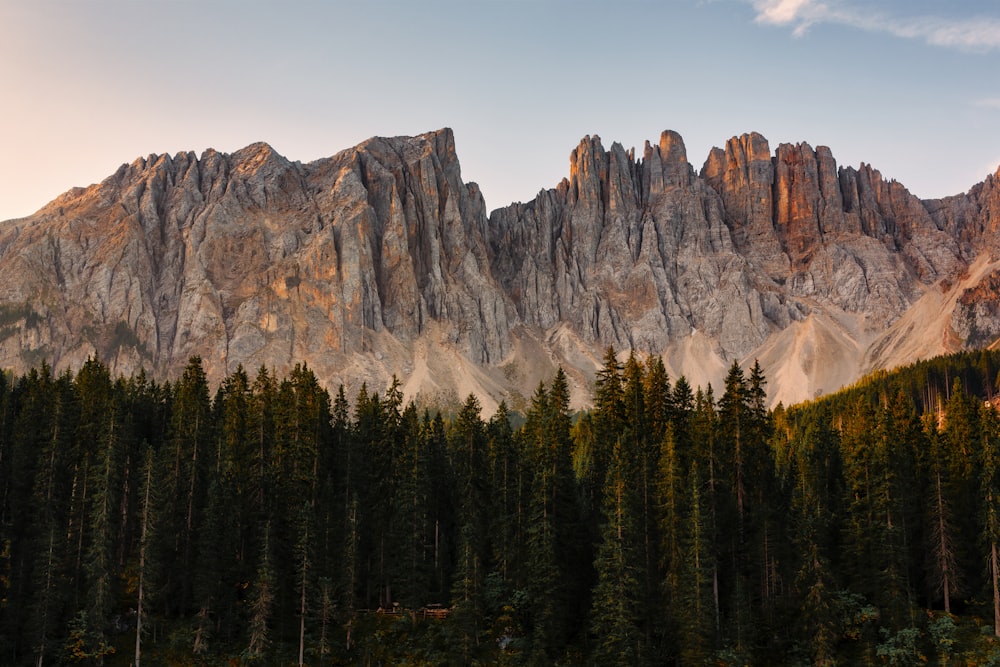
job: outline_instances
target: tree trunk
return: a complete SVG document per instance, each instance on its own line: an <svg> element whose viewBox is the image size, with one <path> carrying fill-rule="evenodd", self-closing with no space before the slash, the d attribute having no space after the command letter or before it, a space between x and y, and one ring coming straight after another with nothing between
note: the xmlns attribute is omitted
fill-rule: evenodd
<svg viewBox="0 0 1000 667"><path fill-rule="evenodd" d="M139 568L137 600L136 633L134 667L140 667L141 653L141 642L144 594L143 584L147 534L148 528L149 498L150 494L152 467L152 454L148 455L146 466L146 486L144 494L142 523L140 539Z"/></svg>
<svg viewBox="0 0 1000 667"><path fill-rule="evenodd" d="M307 548L308 542L308 527L305 534L305 543L303 547L303 551L301 569L301 575L302 579L301 584L300 611L300 625L298 663L299 667L304 666L304 653L307 599L306 595L308 560L307 556L308 552Z"/></svg>
<svg viewBox="0 0 1000 667"><path fill-rule="evenodd" d="M944 609L946 613L950 614L950 594L948 546L944 520L944 509L941 485L940 473L936 474L937 490L938 518L938 526L940 545L939 563L941 568L942 586L944 601Z"/></svg>
<svg viewBox="0 0 1000 667"><path fill-rule="evenodd" d="M991 572L993 591L994 621L994 632L995 636L1000 637L1000 582L998 582L998 554L998 550L996 541L991 541Z"/></svg>

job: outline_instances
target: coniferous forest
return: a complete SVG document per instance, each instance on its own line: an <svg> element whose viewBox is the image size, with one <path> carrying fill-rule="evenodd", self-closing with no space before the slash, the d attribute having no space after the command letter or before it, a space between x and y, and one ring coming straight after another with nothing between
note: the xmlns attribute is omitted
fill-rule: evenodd
<svg viewBox="0 0 1000 667"><path fill-rule="evenodd" d="M331 396L304 365L282 379L262 367L254 376L239 368L214 390L196 357L176 380L161 385L142 375L114 379L101 361L90 359L75 373L55 374L45 365L20 377L0 374L0 664L409 665L834 665L1000 664L1000 419L993 407L1000 353L963 353L872 376L850 389L805 405L768 409L763 372L733 364L722 387L692 388L684 378L669 378L660 359L620 361L610 349L594 382L593 409L571 414L567 379L561 371L537 388L522 415L503 407L487 419L473 396L447 416L405 403L398 387Z"/></svg>

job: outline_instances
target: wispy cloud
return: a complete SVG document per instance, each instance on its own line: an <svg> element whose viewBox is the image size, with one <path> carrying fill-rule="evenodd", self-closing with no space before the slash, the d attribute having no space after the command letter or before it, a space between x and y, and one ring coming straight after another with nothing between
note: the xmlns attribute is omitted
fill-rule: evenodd
<svg viewBox="0 0 1000 667"><path fill-rule="evenodd" d="M805 33L812 24L818 21L827 20L826 15L827 9L825 5L817 3L812 0L754 0L753 4L758 13L755 19L758 23L778 25L794 25L794 33L800 36Z"/></svg>
<svg viewBox="0 0 1000 667"><path fill-rule="evenodd" d="M930 45L976 52L987 52L1000 49L1000 19L992 17L974 17L959 19L937 16L904 17L871 9L870 5L863 7L836 0L748 0L757 12L755 19L758 23L792 27L795 36L802 36L814 25L822 23L840 24L868 31L885 33L901 38L922 40Z"/></svg>

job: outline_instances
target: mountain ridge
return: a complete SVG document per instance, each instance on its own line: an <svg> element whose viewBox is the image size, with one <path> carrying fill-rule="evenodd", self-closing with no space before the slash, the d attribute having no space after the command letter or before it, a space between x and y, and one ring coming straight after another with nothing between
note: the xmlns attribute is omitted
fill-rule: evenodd
<svg viewBox="0 0 1000 667"><path fill-rule="evenodd" d="M285 370L303 360L329 385L382 387L396 373L409 396L452 397L477 392L487 411L501 400L517 404L560 364L569 372L575 400L583 404L605 346L662 356L674 377L684 373L693 384L717 383L728 364L761 358L772 379L768 397L788 403L831 391L884 364L914 361L909 357L989 344L1000 332L996 228L1000 221L1000 170L963 194L923 202L870 166L838 167L829 147L782 143L772 152L764 136L749 132L711 150L700 172L693 169L680 134L667 130L638 157L615 142L606 151L597 135L587 135L571 153L569 176L531 201L487 211L478 184L463 182L453 132L446 128L414 137L376 138L306 164L288 160L261 141L228 155L211 150L137 158L98 184L68 191L33 215L0 224L0 365L21 371L45 358L57 368L76 367L95 353L121 373L145 368L159 377L176 375L194 353L202 357L211 380L218 381L240 364Z"/></svg>

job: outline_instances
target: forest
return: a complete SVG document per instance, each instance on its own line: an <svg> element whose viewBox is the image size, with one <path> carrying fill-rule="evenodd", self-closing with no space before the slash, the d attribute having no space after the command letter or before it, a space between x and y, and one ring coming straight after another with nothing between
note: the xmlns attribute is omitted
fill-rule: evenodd
<svg viewBox="0 0 1000 667"><path fill-rule="evenodd" d="M967 352L878 373L832 396L798 406L768 408L763 371L732 364L722 387L692 388L684 377L670 378L659 358L621 360L610 348L594 380L592 409L571 412L567 379L561 370L534 392L521 415L503 405L487 419L474 395L444 413L404 401L397 382L380 393L364 387L350 399L342 387L331 395L304 364L282 379L264 367L252 375L240 367L213 390L197 357L176 380L159 384L143 374L114 378L100 360L91 358L76 372L54 373L46 364L21 376L0 373L0 664L21 665L835 665L1000 664L1000 420L994 407L1000 352Z"/></svg>

